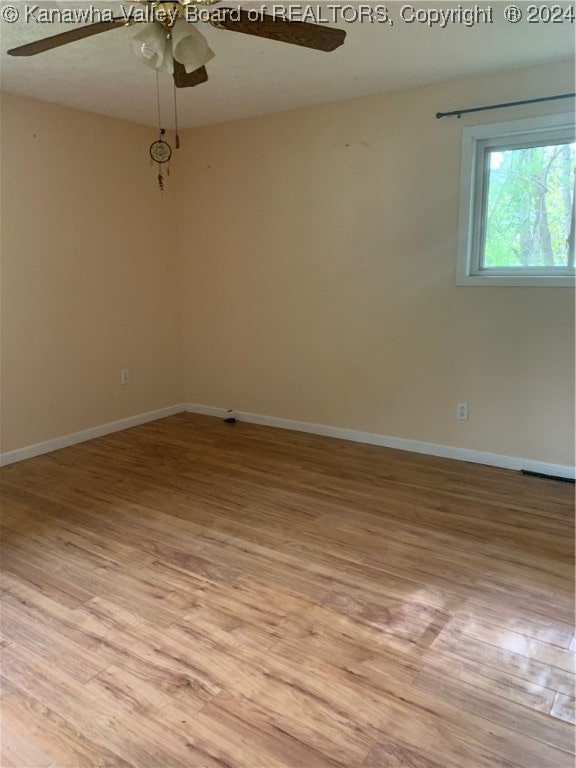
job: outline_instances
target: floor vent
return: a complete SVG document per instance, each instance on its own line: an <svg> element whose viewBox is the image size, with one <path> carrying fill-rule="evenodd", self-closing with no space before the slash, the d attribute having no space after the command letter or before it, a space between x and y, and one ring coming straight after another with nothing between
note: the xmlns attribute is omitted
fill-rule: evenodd
<svg viewBox="0 0 576 768"><path fill-rule="evenodd" d="M575 479L567 477L558 476L541 473L525 470L521 470L521 473L524 475L561 482L575 484Z"/></svg>

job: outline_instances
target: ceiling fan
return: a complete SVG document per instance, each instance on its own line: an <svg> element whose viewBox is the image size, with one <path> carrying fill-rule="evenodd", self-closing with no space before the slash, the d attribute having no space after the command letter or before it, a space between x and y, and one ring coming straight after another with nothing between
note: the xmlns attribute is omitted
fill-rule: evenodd
<svg viewBox="0 0 576 768"><path fill-rule="evenodd" d="M192 22L187 20L189 16L188 9L195 6L204 6L205 13L201 18L217 28L274 40L326 52L331 52L343 44L346 34L343 30L309 22L287 20L281 17L268 15L259 11L255 13L239 7L230 8L222 7L211 13L207 7L217 4L222 0L132 0L147 7L146 22L142 30L135 35L131 42L132 51L140 61L150 67L173 74L174 85L179 88L192 87L207 81L208 77L205 64L214 57L205 38ZM94 23L11 49L7 53L13 56L32 56L92 36L114 29L139 23L141 19L125 14L120 17Z"/></svg>

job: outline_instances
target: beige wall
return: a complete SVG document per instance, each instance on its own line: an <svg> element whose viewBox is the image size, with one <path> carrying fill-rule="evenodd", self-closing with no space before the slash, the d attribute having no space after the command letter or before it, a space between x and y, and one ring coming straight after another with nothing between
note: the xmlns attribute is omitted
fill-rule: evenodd
<svg viewBox="0 0 576 768"><path fill-rule="evenodd" d="M180 219L179 233L184 273L184 334L185 393L187 401L564 464L573 463L574 387L574 293L569 289L455 286L461 132L464 125L569 110L572 101L437 121L435 111L574 91L573 64L567 63L355 100L196 130L184 143L181 199L188 214ZM470 421L458 422L454 416L458 400L470 402Z"/></svg>
<svg viewBox="0 0 576 768"><path fill-rule="evenodd" d="M153 129L10 95L2 94L2 218L2 324L1 437L4 452L182 401L181 374L181 334L178 261L175 253L170 188L163 198L154 187L154 171L149 167L148 147L154 136ZM130 369L131 384L120 386L120 369Z"/></svg>
<svg viewBox="0 0 576 768"><path fill-rule="evenodd" d="M461 130L466 124L566 110L567 102L437 122L435 111L573 90L572 65L557 65L361 99L186 132L165 196L158 194L146 153L154 132L148 128L9 95L2 101L2 451L7 451L185 400L194 402L565 464L573 462L574 384L574 295L568 289L456 287L455 274ZM470 421L455 420L456 402L470 402ZM130 368L132 381L127 387L119 384L120 368Z"/></svg>

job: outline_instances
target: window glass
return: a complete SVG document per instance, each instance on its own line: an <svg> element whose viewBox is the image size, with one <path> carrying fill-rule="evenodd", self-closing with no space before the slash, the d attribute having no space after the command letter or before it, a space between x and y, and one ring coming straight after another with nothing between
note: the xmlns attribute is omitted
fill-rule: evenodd
<svg viewBox="0 0 576 768"><path fill-rule="evenodd" d="M528 268L567 267L569 263L569 241L574 200L574 177L576 166L576 144L560 143L542 146L487 150L487 190L485 208L484 238L480 268L484 269L505 268L517 269Z"/></svg>

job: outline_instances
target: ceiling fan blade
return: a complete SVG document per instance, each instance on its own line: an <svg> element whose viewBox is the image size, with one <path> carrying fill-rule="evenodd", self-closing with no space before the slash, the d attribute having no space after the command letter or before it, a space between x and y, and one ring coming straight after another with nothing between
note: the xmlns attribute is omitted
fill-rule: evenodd
<svg viewBox="0 0 576 768"><path fill-rule="evenodd" d="M82 39L113 29L127 25L126 18L119 17L109 21L102 21L29 43L7 51L8 54L14 56L32 56L61 46Z"/></svg>
<svg viewBox="0 0 576 768"><path fill-rule="evenodd" d="M343 44L346 34L344 30L306 22L289 21L263 14L256 20L251 20L248 13L241 9L230 9L234 13L229 16L225 13L228 9L222 8L218 13L218 22L214 25L220 28L270 39L327 52L333 51Z"/></svg>
<svg viewBox="0 0 576 768"><path fill-rule="evenodd" d="M190 73L186 72L184 65L174 59L174 72L173 74L174 82L177 88L193 87L207 81L208 79L208 75L205 67L203 66Z"/></svg>

